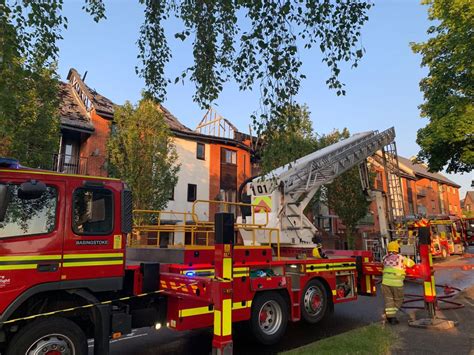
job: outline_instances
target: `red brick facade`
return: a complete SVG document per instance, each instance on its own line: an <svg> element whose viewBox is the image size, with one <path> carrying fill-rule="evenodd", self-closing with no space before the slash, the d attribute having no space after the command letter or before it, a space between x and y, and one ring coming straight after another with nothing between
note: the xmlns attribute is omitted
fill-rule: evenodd
<svg viewBox="0 0 474 355"><path fill-rule="evenodd" d="M106 144L109 136L114 113L114 105L112 101L101 95L94 90L88 87L75 69L71 69L67 77L68 81L60 85L60 104L61 138L58 152L53 159L53 169L60 172L100 176L107 176L106 159L107 155Z"/></svg>
<svg viewBox="0 0 474 355"><path fill-rule="evenodd" d="M110 134L110 130L111 122L97 115L94 110L91 114L91 121L94 126L95 130L93 134L81 144L80 151L80 156L87 157L87 174L95 176L107 176L106 161L107 154L106 149L107 141Z"/></svg>
<svg viewBox="0 0 474 355"><path fill-rule="evenodd" d="M251 176L251 172L250 151L247 147L243 147L238 145L227 145L215 143L210 143L210 151L209 194L211 199L215 200L221 198L219 195L222 189L228 188L232 185L231 189L235 190L235 195L234 202L238 201L237 193L240 186L243 182ZM229 182L225 180L234 178L233 174L228 174L227 176L223 176L223 168L227 166L232 169L234 164L230 163L230 164L223 161L223 149L236 152L235 171L235 181ZM217 211L217 208L214 204L210 206L209 214L212 218ZM227 199L227 201L231 201L233 199Z"/></svg>
<svg viewBox="0 0 474 355"><path fill-rule="evenodd" d="M421 215L427 216L436 215L445 215L449 214L454 215L461 216L462 212L460 203L459 190L460 186L438 173L431 173L427 171L426 167L420 164L415 164L403 157L399 157L404 213L405 216ZM345 233L345 228L341 221L336 217L332 211L328 211L325 226L323 234L330 237L325 238L328 247L344 247ZM368 216L360 221L358 228L358 234L368 237L380 236L380 214L386 211L378 211L377 204L374 198L370 205ZM372 161L371 168L375 173L374 190L381 192L386 205L386 197L388 189L387 185L386 176L382 166ZM361 238L357 238L355 247L359 249L363 247ZM322 217L316 217L317 225L321 228L320 221ZM337 239L341 239L338 244Z"/></svg>

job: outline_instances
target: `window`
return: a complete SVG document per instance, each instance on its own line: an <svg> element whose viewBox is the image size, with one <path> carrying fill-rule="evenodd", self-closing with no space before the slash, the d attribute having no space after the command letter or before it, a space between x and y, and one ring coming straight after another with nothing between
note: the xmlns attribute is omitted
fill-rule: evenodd
<svg viewBox="0 0 474 355"><path fill-rule="evenodd" d="M169 197L169 200L174 200L174 189L175 188L171 189Z"/></svg>
<svg viewBox="0 0 474 355"><path fill-rule="evenodd" d="M195 184L188 184L187 196L187 200L188 202L192 202L196 201L197 197L197 185Z"/></svg>
<svg viewBox="0 0 474 355"><path fill-rule="evenodd" d="M223 153L221 158L221 162L223 163L232 164L236 164L237 162L237 152L232 150L224 149L223 148Z"/></svg>
<svg viewBox="0 0 474 355"><path fill-rule="evenodd" d="M47 186L46 190L39 198L33 199L23 199L18 194L20 187L19 185L9 185L10 200L7 206L4 222L0 222L0 238L44 234L50 233L55 229L56 221L57 191L55 187Z"/></svg>
<svg viewBox="0 0 474 355"><path fill-rule="evenodd" d="M201 160L205 160L205 144L201 143L197 143L196 158Z"/></svg>
<svg viewBox="0 0 474 355"><path fill-rule="evenodd" d="M73 230L76 234L85 235L103 235L110 234L113 229L113 195L110 190L103 188L79 188L74 192L73 203Z"/></svg>

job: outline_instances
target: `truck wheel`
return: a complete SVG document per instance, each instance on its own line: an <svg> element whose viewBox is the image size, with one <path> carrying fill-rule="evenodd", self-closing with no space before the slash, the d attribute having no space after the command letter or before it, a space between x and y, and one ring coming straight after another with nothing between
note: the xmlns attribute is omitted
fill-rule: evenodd
<svg viewBox="0 0 474 355"><path fill-rule="evenodd" d="M270 291L257 294L252 304L250 324L251 331L256 340L260 343L266 345L276 344L284 334L287 326L288 318L288 307L286 302L282 296L279 293Z"/></svg>
<svg viewBox="0 0 474 355"><path fill-rule="evenodd" d="M325 286L318 280L314 279L307 284L301 297L301 313L302 317L305 321L309 323L314 324L318 322L323 319L327 312L328 306L328 298Z"/></svg>
<svg viewBox="0 0 474 355"><path fill-rule="evenodd" d="M64 318L52 317L33 321L22 328L19 331L12 339L8 349L6 355L34 355L38 354L45 355L88 355L88 348L86 336L76 323Z"/></svg>
<svg viewBox="0 0 474 355"><path fill-rule="evenodd" d="M441 255L443 259L447 259L448 255L447 249L446 248L442 248L441 251Z"/></svg>

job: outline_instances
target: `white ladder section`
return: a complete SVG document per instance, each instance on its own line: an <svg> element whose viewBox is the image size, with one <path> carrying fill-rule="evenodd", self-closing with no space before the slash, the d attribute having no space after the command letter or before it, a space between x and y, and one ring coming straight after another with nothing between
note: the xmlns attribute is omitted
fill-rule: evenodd
<svg viewBox="0 0 474 355"><path fill-rule="evenodd" d="M348 138L312 153L293 162L272 171L264 177L255 178L250 184L250 190L253 196L271 195L272 203L272 210L268 227L280 229L280 235L282 243L295 244L311 244L316 229L303 213L304 209L321 186L330 183L336 178L351 168L365 162L366 159L393 142L395 138L395 131L393 127L381 132L373 131L359 133ZM245 233L241 235L246 239Z"/></svg>
<svg viewBox="0 0 474 355"><path fill-rule="evenodd" d="M395 132L393 127L382 132L372 131L356 134L347 139L341 141L312 153L289 164L270 172L268 175L276 178L279 183L283 182L285 194L294 193L303 193L325 184L332 182L335 178L363 161L370 156L395 140Z"/></svg>

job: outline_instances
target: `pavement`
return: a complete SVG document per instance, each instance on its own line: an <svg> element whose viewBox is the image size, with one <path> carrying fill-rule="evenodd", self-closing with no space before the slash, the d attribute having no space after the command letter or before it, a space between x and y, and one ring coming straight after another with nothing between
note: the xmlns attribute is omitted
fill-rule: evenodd
<svg viewBox="0 0 474 355"><path fill-rule="evenodd" d="M332 336L382 320L384 306L380 290L376 297L361 297L355 302L336 305L334 313L316 325L309 325L303 322L289 323L285 336L278 344L271 346L262 346L255 343L246 334L238 329L233 333L235 354L256 354L260 355L273 354L292 349ZM119 339L111 341L111 355L153 354L158 355L183 354L191 353L207 355L211 352L212 334L211 329L205 329L183 332L177 332L166 328L156 331L150 328L136 329L132 334ZM474 264L474 257L466 258L451 256L447 261L435 260L435 275L437 284L448 285L471 291L470 287L474 287L474 270L462 268ZM400 341L397 345L396 354L411 354L416 350L424 351L427 346L433 342L430 335L425 338L421 335L419 339L426 339L422 346L417 337L409 338L410 334L427 334L425 330L410 328L405 324L400 324L395 329L400 334ZM472 312L474 306L473 295L466 294L468 298L461 300L466 303L467 307L459 311L447 311L444 316L449 319L463 316L464 312ZM422 294L421 286L416 283L407 283L405 293ZM464 329L464 324L469 325L464 320L455 318L459 321L459 326L445 334L454 337ZM460 354L469 349L466 342L469 337L462 336L458 343L464 344ZM419 352L414 354L430 354L434 352ZM438 294L443 294L443 288L438 288ZM405 314L404 319L408 322L409 316ZM437 341L443 342L440 337L435 337ZM470 328L474 330L474 325L470 322ZM471 247L470 253L474 253L474 247ZM437 345L434 349L442 348ZM458 297L467 297L462 294ZM473 314L469 316L474 319Z"/></svg>
<svg viewBox="0 0 474 355"><path fill-rule="evenodd" d="M427 318L427 312L423 310L410 312L400 318L400 324L396 326L390 326L396 333L398 340L391 350L391 355L420 354L420 355L437 354L474 355L474 285L463 291L456 297L452 300L465 305L460 309L441 311L437 311L437 317L447 319L458 323L455 327L447 330L423 329L410 327L407 322L411 319Z"/></svg>
<svg viewBox="0 0 474 355"><path fill-rule="evenodd" d="M474 355L474 271L471 267L474 263L474 254L467 257L452 257L446 261L435 263L435 277L438 285L448 285L463 290L447 300L464 305L460 309L438 310L436 314L437 318L451 320L458 324L453 328L445 330L413 328L408 325L408 320L427 318L429 314L424 310L410 310L400 317L400 324L396 326L391 326L398 338L397 343L391 348L391 355L413 354L417 355L440 354ZM452 308L454 305L440 301L439 308ZM445 288L437 287L437 295L442 297ZM410 284L405 288L409 290L420 286ZM413 305L423 306L421 302Z"/></svg>

